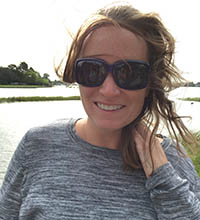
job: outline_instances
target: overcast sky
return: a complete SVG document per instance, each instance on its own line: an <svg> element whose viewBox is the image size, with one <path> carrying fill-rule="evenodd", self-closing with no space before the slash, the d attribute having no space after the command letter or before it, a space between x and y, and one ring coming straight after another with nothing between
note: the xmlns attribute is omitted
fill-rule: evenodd
<svg viewBox="0 0 200 220"><path fill-rule="evenodd" d="M64 56L66 49L66 40L70 37L67 35L66 26L71 30L76 30L83 20L92 12L106 4L113 2L109 0L75 0L71 1L67 0L0 0L0 7L1 11L0 16L0 66L6 66L10 64L14 64L19 65L20 62L25 61L36 70L42 74L48 72L53 80L56 76L54 70L54 58L57 63ZM177 41L176 48L176 64L182 71L191 73L184 76L194 82L200 81L200 69L199 65L200 61L200 46L199 42L200 38L200 33L199 28L200 24L200 8L198 0L150 0L130 0L134 7L144 12L154 11L159 13L167 27L172 33Z"/></svg>

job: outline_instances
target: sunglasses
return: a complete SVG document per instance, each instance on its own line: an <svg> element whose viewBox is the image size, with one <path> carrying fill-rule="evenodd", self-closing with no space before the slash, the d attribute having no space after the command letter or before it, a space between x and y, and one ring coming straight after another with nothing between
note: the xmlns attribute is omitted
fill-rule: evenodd
<svg viewBox="0 0 200 220"><path fill-rule="evenodd" d="M120 60L112 64L109 64L105 61L101 59L91 58L78 58L75 63L75 79L78 84L88 87L96 87L102 85L108 74L112 73L113 78L118 87L128 90L137 90L142 89L146 87L148 82L150 65L146 61L130 60Z"/></svg>

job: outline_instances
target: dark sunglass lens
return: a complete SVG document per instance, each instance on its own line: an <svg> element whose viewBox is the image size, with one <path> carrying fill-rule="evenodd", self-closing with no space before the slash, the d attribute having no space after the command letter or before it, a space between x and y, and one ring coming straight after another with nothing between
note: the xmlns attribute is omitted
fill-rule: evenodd
<svg viewBox="0 0 200 220"><path fill-rule="evenodd" d="M93 87L98 86L102 83L105 78L105 69L104 65L100 62L99 62L92 60L82 60L77 63L76 70L77 82L85 86Z"/></svg>
<svg viewBox="0 0 200 220"><path fill-rule="evenodd" d="M135 90L145 88L147 84L148 78L148 65L142 63L130 62L122 62L124 63L119 63L116 65L115 72L116 73L115 75L117 82L118 86L125 89Z"/></svg>

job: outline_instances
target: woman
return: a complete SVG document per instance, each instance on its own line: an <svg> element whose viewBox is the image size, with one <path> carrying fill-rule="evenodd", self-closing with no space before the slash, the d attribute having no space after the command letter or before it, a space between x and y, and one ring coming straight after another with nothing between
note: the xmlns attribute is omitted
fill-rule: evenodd
<svg viewBox="0 0 200 220"><path fill-rule="evenodd" d="M170 219L186 219L195 220L200 219L200 182L190 159L185 155L184 150L178 143L177 132L190 144L193 140L192 136L175 112L172 103L167 97L167 93L173 86L172 82L180 82L181 78L173 62L174 48L174 39L162 24L158 16L154 14L143 14L129 5L122 5L101 9L80 28L72 44L63 77L64 82L77 82L79 85L82 102L88 117L83 119L72 119L60 120L47 126L31 129L25 136L19 145L13 157L7 172L0 194L0 219L18 219L22 220L33 219L135 219L141 220ZM161 135L156 135L162 120L171 135L175 135L173 141Z"/></svg>

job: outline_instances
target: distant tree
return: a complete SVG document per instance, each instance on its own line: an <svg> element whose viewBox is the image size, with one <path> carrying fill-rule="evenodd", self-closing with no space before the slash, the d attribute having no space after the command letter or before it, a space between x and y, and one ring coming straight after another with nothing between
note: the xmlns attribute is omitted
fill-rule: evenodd
<svg viewBox="0 0 200 220"><path fill-rule="evenodd" d="M196 87L195 86L194 82L190 82L189 81L188 86L192 87Z"/></svg>
<svg viewBox="0 0 200 220"><path fill-rule="evenodd" d="M36 71L31 67L30 66L29 70L34 71Z"/></svg>
<svg viewBox="0 0 200 220"><path fill-rule="evenodd" d="M14 64L7 65L9 66L7 67L0 67L0 84L19 84L38 85L51 86L54 84L50 81L49 76L49 74L45 73L42 78L40 74L40 73L34 70L32 67L28 68L28 64L26 62L21 62L18 67Z"/></svg>
<svg viewBox="0 0 200 220"><path fill-rule="evenodd" d="M10 84L11 80L12 82L13 71L11 69L3 67L0 67L0 84Z"/></svg>
<svg viewBox="0 0 200 220"><path fill-rule="evenodd" d="M11 64L7 66L9 67L8 68L12 70L17 70L17 66L15 64Z"/></svg>
<svg viewBox="0 0 200 220"><path fill-rule="evenodd" d="M18 67L19 71L27 71L28 69L28 64L25 62L21 62Z"/></svg>
<svg viewBox="0 0 200 220"><path fill-rule="evenodd" d="M49 77L50 75L46 73L44 73L43 77L44 79L48 79L49 81Z"/></svg>
<svg viewBox="0 0 200 220"><path fill-rule="evenodd" d="M37 83L38 79L38 75L34 72L36 71L26 70L28 71L24 72L24 80L26 84L34 85L39 83Z"/></svg>

